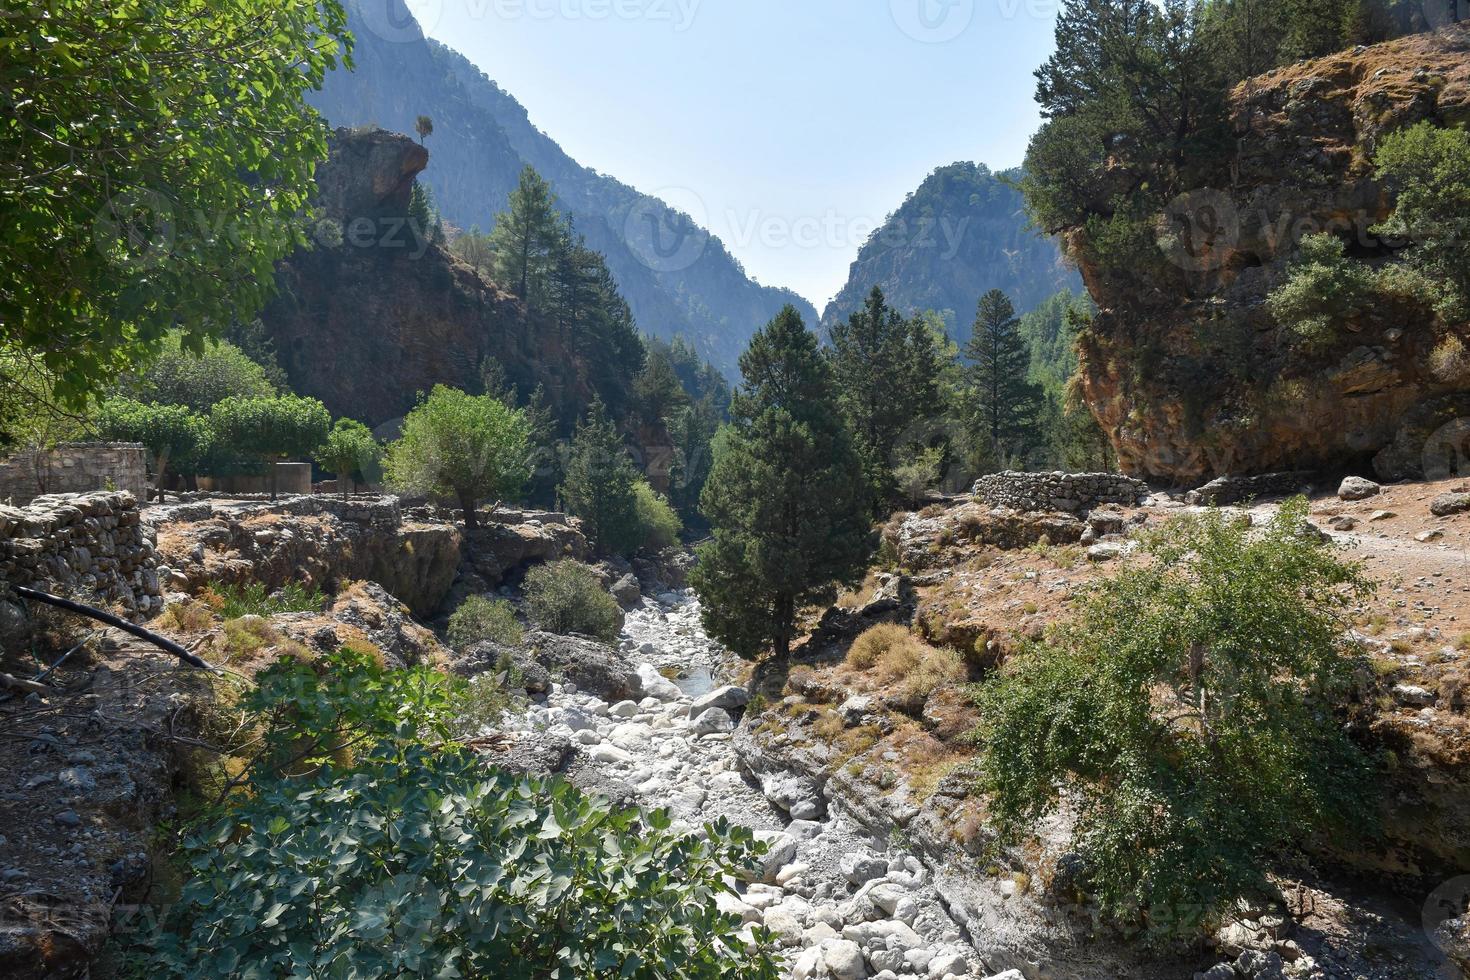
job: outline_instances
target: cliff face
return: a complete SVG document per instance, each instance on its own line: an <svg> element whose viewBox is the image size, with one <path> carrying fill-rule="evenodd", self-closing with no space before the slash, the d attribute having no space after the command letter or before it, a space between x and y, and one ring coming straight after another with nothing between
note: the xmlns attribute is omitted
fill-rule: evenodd
<svg viewBox="0 0 1470 980"><path fill-rule="evenodd" d="M1230 96L1235 139L1228 188L1201 188L1177 198L1153 229L1161 252L1156 262L1109 263L1085 232L1073 232L1067 242L1100 313L1080 341L1082 391L1130 474L1187 483L1227 473L1364 465L1376 456L1379 472L1388 477L1419 476L1425 441L1443 421L1470 410L1470 390L1434 378L1428 359L1438 341L1465 326L1437 323L1424 302L1380 303L1322 348L1305 350L1267 313L1265 298L1284 281L1304 235L1329 231L1347 242L1348 255L1379 267L1399 260L1369 229L1393 213L1394 190L1375 179L1374 154L1386 134L1427 120L1441 126L1470 125L1470 29L1462 27L1354 50L1271 72L1241 84Z"/></svg>
<svg viewBox="0 0 1470 980"><path fill-rule="evenodd" d="M1018 174L995 174L983 165L956 163L934 171L864 244L851 267L847 284L825 309L821 323L829 329L860 309L874 285L881 286L890 305L907 313L930 309L952 313L952 335L961 346L969 339L978 301L991 288L1003 289L1021 313L1032 309L1057 292L1080 287L1076 273L1065 266L1056 241L1038 234L1030 225L1020 192L1002 178Z"/></svg>
<svg viewBox="0 0 1470 980"><path fill-rule="evenodd" d="M540 382L559 417L571 417L592 395L587 360L565 330L526 313L524 305L451 256L441 245L425 245L406 220L413 182L428 163L428 152L408 137L379 130L336 130L328 160L317 169L323 215L314 249L299 251L278 268L279 295L261 316L295 391L322 400L333 414L357 418L375 427L399 419L414 405L418 395L439 383L477 391L482 360L492 355L504 365L510 380L528 390Z"/></svg>

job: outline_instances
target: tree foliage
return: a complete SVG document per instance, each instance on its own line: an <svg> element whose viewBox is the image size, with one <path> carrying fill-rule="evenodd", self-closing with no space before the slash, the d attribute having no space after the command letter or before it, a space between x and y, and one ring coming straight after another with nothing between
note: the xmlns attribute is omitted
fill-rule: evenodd
<svg viewBox="0 0 1470 980"><path fill-rule="evenodd" d="M690 579L703 601L705 626L736 653L752 659L769 643L781 657L788 653L798 606L830 593L835 583L848 581L858 575L873 546L862 463L839 411L829 364L796 310L788 306L753 338L740 363L744 382L731 404L731 422L715 440L713 466L702 496L702 509L714 528L712 540L699 549L699 562Z"/></svg>
<svg viewBox="0 0 1470 980"><path fill-rule="evenodd" d="M276 471L271 462L310 455L326 440L331 426L330 415L320 401L291 395L265 398L230 397L214 405L210 412L210 424L220 447L267 465L272 497L276 490Z"/></svg>
<svg viewBox="0 0 1470 980"><path fill-rule="evenodd" d="M715 906L726 876L744 874L763 852L750 831L716 820L695 833L676 830L666 812L615 808L606 798L587 796L567 784L500 773L449 740L467 686L424 668L392 673L362 657L335 654L319 666L288 658L266 670L246 704L265 733L266 749L248 771L249 781L218 815L191 829L182 852L190 876L179 899L137 947L143 973L164 977L309 975L354 978L448 976L665 980L775 980L777 973L765 933L752 953L736 936L740 921Z"/></svg>
<svg viewBox="0 0 1470 980"><path fill-rule="evenodd" d="M352 419L343 418L336 421L326 440L316 452L317 461L325 469L334 474L345 499L349 483L372 482L381 476L382 447L365 424Z"/></svg>
<svg viewBox="0 0 1470 980"><path fill-rule="evenodd" d="M1433 280L1448 284L1450 295L1438 297L1441 312L1455 320L1470 317L1470 132L1463 128L1438 128L1424 121L1412 128L1387 136L1375 155L1379 175L1396 186L1397 194L1394 213L1379 231L1412 244L1403 254L1409 264Z"/></svg>
<svg viewBox="0 0 1470 980"><path fill-rule="evenodd" d="M207 413L218 402L230 397L247 398L269 398L277 393L264 368L238 347L227 341L210 341L195 349L189 348L182 333L174 330L163 338L155 355L143 366L119 385L119 393L131 396L140 401L185 406L198 413Z"/></svg>
<svg viewBox="0 0 1470 980"><path fill-rule="evenodd" d="M346 56L345 14L333 0L243 0L225 5L199 0L127 0L101 5L81 0L10 7L0 51L0 89L9 108L0 124L5 148L0 167L0 342L36 353L56 376L56 394L74 401L96 391L159 345L169 329L181 326L185 347L199 351L204 339L238 314L251 315L269 297L276 260L306 241L303 217L313 193L313 167L326 156L325 126L301 98Z"/></svg>
<svg viewBox="0 0 1470 980"><path fill-rule="evenodd" d="M631 554L641 544L635 487L639 478L622 438L600 402L594 403L584 420L579 424L569 450L560 492L568 512L581 519L585 531L599 554Z"/></svg>
<svg viewBox="0 0 1470 980"><path fill-rule="evenodd" d="M1149 561L1106 580L1088 597L1075 621L1012 660L980 693L983 788L992 795L991 812L1013 834L1059 807L1064 792L1077 814L1076 843L1086 863L1085 888L1117 921L1138 923L1169 939L1216 921L1241 897L1270 894L1267 872L1276 853L1317 833L1345 829L1370 811L1370 762L1347 738L1335 709L1351 687L1358 651L1345 640L1345 611L1372 590L1360 567L1342 562L1308 522L1305 500L1290 501L1258 532L1245 520L1215 512L1171 523L1148 543Z"/></svg>
<svg viewBox="0 0 1470 980"><path fill-rule="evenodd" d="M530 430L526 414L487 395L475 396L440 384L405 417L401 438L389 446L385 458L385 475L390 485L403 492L453 498L463 511L467 530L478 527L476 508L481 501L515 499L529 475L528 454Z"/></svg>
<svg viewBox="0 0 1470 980"><path fill-rule="evenodd" d="M171 465L177 472L193 474L204 460L214 434L208 419L181 405L147 404L124 398L113 398L103 402L99 407L95 421L99 436L111 440L143 443L153 458L152 465L155 486L162 501L166 475Z"/></svg>
<svg viewBox="0 0 1470 980"><path fill-rule="evenodd" d="M994 459L1003 464L1022 455L1038 442L1038 414L1041 410L1042 396L1039 386L1028 380L1031 355L1010 301L1000 290L992 290L980 299L971 339L964 352L972 362L969 371L977 402L976 424L989 445Z"/></svg>
<svg viewBox="0 0 1470 980"><path fill-rule="evenodd" d="M552 277L562 229L550 185L528 164L521 172L518 185L509 198L507 211L497 216L491 239L495 277L533 308L543 307L550 298Z"/></svg>

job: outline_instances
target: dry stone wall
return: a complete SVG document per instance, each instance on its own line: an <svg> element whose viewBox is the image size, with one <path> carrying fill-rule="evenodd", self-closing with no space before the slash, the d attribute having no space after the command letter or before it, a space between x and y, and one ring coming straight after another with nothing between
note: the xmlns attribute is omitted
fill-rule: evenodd
<svg viewBox="0 0 1470 980"><path fill-rule="evenodd" d="M0 505L0 580L107 606L119 606L128 614L143 617L162 606L154 530L142 521L135 496L122 491L40 496L21 508Z"/></svg>
<svg viewBox="0 0 1470 980"><path fill-rule="evenodd" d="M140 501L147 501L148 487L145 450L142 445L130 443L71 443L48 449L19 453L0 461L0 501L23 507L41 495L86 493L99 490L127 491Z"/></svg>
<svg viewBox="0 0 1470 980"><path fill-rule="evenodd" d="M1087 511L1104 504L1135 506L1141 504L1151 492L1144 482L1118 474L1049 472L1041 473L1007 471L982 477L974 486L974 498L993 507L1004 507L1023 512L1052 511L1074 512Z"/></svg>

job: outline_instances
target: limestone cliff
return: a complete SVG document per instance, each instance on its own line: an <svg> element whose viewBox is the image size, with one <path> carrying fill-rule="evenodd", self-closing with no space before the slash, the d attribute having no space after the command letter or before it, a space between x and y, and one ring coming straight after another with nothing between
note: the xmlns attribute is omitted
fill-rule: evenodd
<svg viewBox="0 0 1470 980"><path fill-rule="evenodd" d="M439 383L477 391L482 360L491 355L505 366L509 379L527 391L541 383L559 417L573 418L594 391L588 359L565 330L529 313L517 299L488 282L438 244L425 244L406 218L414 181L428 164L429 153L409 137L380 130L337 130L332 137L329 158L317 171L322 219L316 227L315 247L298 251L278 268L279 295L261 316L295 391L322 400L334 415L354 417L375 426L401 418L415 403L418 395Z"/></svg>
<svg viewBox="0 0 1470 980"><path fill-rule="evenodd" d="M1328 230L1345 240L1350 256L1380 266L1398 261L1392 248L1369 230L1394 210L1394 190L1375 179L1374 154L1384 135L1426 119L1440 126L1470 125L1470 29L1462 27L1353 50L1274 71L1237 86L1229 104L1236 139L1219 188L1200 188L1176 199L1156 223L1151 260L1109 261L1104 247L1081 230L1070 233L1068 246L1100 311L1080 341L1082 394L1114 442L1123 469L1132 474L1184 483L1226 473L1364 465L1398 437L1399 448L1379 460L1380 472L1393 477L1416 475L1426 437L1470 405L1466 384L1438 381L1429 370L1429 355L1447 333L1465 332L1465 325L1438 323L1424 304L1407 300L1373 309L1321 349L1303 350L1266 311L1266 295L1283 281L1303 235Z"/></svg>

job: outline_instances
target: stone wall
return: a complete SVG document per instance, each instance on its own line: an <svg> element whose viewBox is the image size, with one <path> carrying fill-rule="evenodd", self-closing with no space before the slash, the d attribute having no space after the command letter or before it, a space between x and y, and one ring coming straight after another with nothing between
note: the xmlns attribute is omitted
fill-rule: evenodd
<svg viewBox="0 0 1470 980"><path fill-rule="evenodd" d="M1148 486L1141 481L1117 474L1103 473L1068 473L1060 472L1038 473L1008 471L986 476L977 481L973 493L975 498L993 507L1007 507L1021 512L1052 511L1076 512L1089 510L1103 504L1134 506L1143 502L1150 493Z"/></svg>
<svg viewBox="0 0 1470 980"><path fill-rule="evenodd" d="M148 485L145 448L139 444L121 443L73 443L60 445L51 449L19 453L0 461L0 502L8 501L12 506L24 506L39 496L49 494L71 494L102 490L128 491L139 501L147 501Z"/></svg>
<svg viewBox="0 0 1470 980"><path fill-rule="evenodd" d="M162 607L154 530L141 521L135 496L122 491L40 496L23 508L0 506L0 581L30 587L105 606L119 606L129 614L142 617Z"/></svg>

